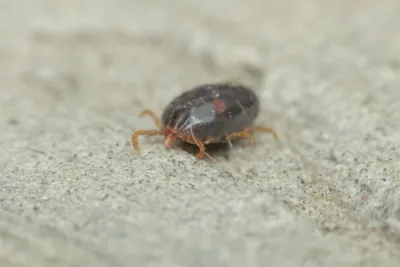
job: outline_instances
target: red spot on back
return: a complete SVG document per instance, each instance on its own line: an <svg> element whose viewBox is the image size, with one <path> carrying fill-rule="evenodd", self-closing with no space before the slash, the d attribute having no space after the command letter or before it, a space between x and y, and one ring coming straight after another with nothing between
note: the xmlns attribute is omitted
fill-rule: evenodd
<svg viewBox="0 0 400 267"><path fill-rule="evenodd" d="M226 106L224 102L218 99L216 99L212 101L212 103L217 112L223 112L225 110Z"/></svg>

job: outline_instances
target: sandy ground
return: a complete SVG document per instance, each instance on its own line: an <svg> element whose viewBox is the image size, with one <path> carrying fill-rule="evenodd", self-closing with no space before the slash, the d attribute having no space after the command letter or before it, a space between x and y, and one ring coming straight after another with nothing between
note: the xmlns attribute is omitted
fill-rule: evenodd
<svg viewBox="0 0 400 267"><path fill-rule="evenodd" d="M86 266L164 266L210 267L275 266L279 267L320 266L400 266L400 78L400 2L396 0L376 1L359 0L319 1L218 0L214 1L174 0L132 1L24 0L0 2L0 121L1 125L0 146L0 266ZM196 161L193 150L177 146L172 150L164 150L160 137L140 138L141 154L135 153L128 140L134 130L155 128L152 120L137 116L142 109L150 108L160 115L164 106L177 94L197 84L234 79L253 86L261 98L262 110L256 123L275 127L282 141L275 143L270 135L258 134L256 148L245 141L235 143L233 148L214 151L211 155L215 160Z"/></svg>

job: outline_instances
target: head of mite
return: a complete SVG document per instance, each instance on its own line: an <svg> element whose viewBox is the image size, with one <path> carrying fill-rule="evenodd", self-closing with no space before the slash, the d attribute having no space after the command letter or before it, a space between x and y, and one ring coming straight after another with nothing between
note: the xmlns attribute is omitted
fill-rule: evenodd
<svg viewBox="0 0 400 267"><path fill-rule="evenodd" d="M179 129L172 127L165 127L164 130L164 144L165 148L170 149L172 146L174 142L178 137L179 131Z"/></svg>
<svg viewBox="0 0 400 267"><path fill-rule="evenodd" d="M189 137L193 135L192 132L192 121L193 119L190 114L189 110L184 110L179 109L171 111L170 115L165 117L163 130L164 140L164 145L167 149L171 148L175 140L180 139L184 141L187 141Z"/></svg>

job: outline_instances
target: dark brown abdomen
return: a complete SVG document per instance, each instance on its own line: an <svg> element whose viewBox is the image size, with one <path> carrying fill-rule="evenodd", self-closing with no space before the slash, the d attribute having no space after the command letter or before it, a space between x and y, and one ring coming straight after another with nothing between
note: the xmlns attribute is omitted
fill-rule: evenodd
<svg viewBox="0 0 400 267"><path fill-rule="evenodd" d="M209 85L202 85L182 94L172 101L165 109L162 119L165 126L181 128L180 131L182 135L189 135L193 134L198 140L204 140L208 138L220 139L229 134L242 131L252 125L259 112L259 102L257 97L251 89L240 85L224 84L211 84Z"/></svg>

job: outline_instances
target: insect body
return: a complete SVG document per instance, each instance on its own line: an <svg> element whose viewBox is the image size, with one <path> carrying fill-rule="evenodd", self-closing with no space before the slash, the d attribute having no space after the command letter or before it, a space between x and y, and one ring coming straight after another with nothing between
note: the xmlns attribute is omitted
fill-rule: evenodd
<svg viewBox="0 0 400 267"><path fill-rule="evenodd" d="M138 136L143 135L150 135L148 136L160 135L164 136L164 147L171 148L175 140L178 139L198 146L200 151L195 157L199 159L204 157L205 153L205 145L212 143L227 142L239 138L248 138L253 145L256 143L252 133L256 131L270 132L277 141L278 139L276 132L271 128L252 125L259 112L259 101L255 93L250 89L242 85L236 85L224 83L218 83L216 84L203 84L183 93L170 102L166 107L160 120L151 110L144 110L139 116L147 115L152 117L158 129L154 130L140 130L132 134L132 143L137 152L139 152L138 141Z"/></svg>

